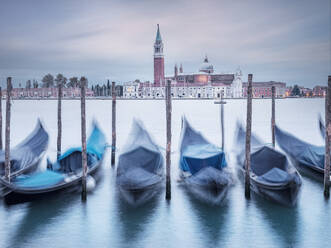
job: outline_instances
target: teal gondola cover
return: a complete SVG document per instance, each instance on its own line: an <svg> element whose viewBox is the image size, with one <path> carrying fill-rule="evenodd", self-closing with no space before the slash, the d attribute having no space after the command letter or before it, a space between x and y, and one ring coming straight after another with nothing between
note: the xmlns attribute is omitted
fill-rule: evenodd
<svg viewBox="0 0 331 248"><path fill-rule="evenodd" d="M227 166L225 155L224 151L220 148L208 142L202 135L202 134L193 129L185 118L183 118L182 125L182 129L180 147L180 169L185 172L189 172L193 175L199 171L203 168L208 167L212 167L217 169L221 169Z"/></svg>

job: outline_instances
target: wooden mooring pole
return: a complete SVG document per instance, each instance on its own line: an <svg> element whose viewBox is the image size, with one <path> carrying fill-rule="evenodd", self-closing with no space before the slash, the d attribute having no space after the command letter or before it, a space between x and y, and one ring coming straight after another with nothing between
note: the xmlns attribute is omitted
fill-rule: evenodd
<svg viewBox="0 0 331 248"><path fill-rule="evenodd" d="M223 152L224 150L225 135L224 132L224 104L226 104L225 100L224 102L222 97L222 95L220 101L215 101L214 104L220 104L220 121L221 129L222 141L221 145Z"/></svg>
<svg viewBox="0 0 331 248"><path fill-rule="evenodd" d="M115 82L112 82L112 139L111 156L111 165L113 168L115 164L116 140L116 89Z"/></svg>
<svg viewBox="0 0 331 248"><path fill-rule="evenodd" d="M324 171L324 197L328 199L330 195L329 189L330 187L330 148L331 128L331 75L329 75L328 78L328 84L326 97L325 102L325 132L326 130L325 137L325 152Z"/></svg>
<svg viewBox="0 0 331 248"><path fill-rule="evenodd" d="M224 131L224 104L221 104L221 125L222 141L222 149L224 153L224 145L225 139L224 134L225 136ZM222 98L221 99L222 101Z"/></svg>
<svg viewBox="0 0 331 248"><path fill-rule="evenodd" d="M11 77L8 77L7 80L7 87L6 106L6 122L5 141L5 176L6 180L10 182L10 137L10 128L11 108L11 94L12 88Z"/></svg>
<svg viewBox="0 0 331 248"><path fill-rule="evenodd" d="M86 144L86 111L85 100L86 88L85 90L86 84L86 79L87 78L83 77L80 79L81 87L81 129L82 149L82 201L86 201L87 195L86 181L87 173L87 163Z"/></svg>
<svg viewBox="0 0 331 248"><path fill-rule="evenodd" d="M62 110L62 81L59 81L57 87L58 85L58 109L57 114L58 120L57 124L58 128L57 145L57 158L58 160L61 154L61 146L62 128L62 118L61 114Z"/></svg>
<svg viewBox="0 0 331 248"><path fill-rule="evenodd" d="M272 86L271 91L272 89L272 116L271 121L272 137L272 145L274 149L275 147L275 86Z"/></svg>
<svg viewBox="0 0 331 248"><path fill-rule="evenodd" d="M251 139L251 135L252 115L252 79L253 75L252 74L248 74L248 78L247 99L247 111L246 130L245 159L245 196L248 200L250 197L250 167L251 159L250 155Z"/></svg>
<svg viewBox="0 0 331 248"><path fill-rule="evenodd" d="M171 181L170 177L171 155L171 114L172 110L171 95L171 81L167 79L166 92L165 90L166 96L166 199L169 200L171 199Z"/></svg>
<svg viewBox="0 0 331 248"><path fill-rule="evenodd" d="M3 149L3 145L2 138L3 140L2 135L2 89L0 86L0 149L1 151Z"/></svg>

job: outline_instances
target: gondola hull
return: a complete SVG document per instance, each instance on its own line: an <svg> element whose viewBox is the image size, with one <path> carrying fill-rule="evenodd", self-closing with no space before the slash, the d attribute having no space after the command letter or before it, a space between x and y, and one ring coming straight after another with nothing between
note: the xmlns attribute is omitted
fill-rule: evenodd
<svg viewBox="0 0 331 248"><path fill-rule="evenodd" d="M185 190L195 198L201 201L211 205L221 205L224 201L227 195L229 188L229 184L225 185L213 186L208 186L194 185L187 183L185 183Z"/></svg>
<svg viewBox="0 0 331 248"><path fill-rule="evenodd" d="M134 120L129 138L123 151L119 157L116 178L116 182L120 196L123 199L128 203L134 206L138 206L143 204L155 197L163 188L164 183L164 162L163 157L158 147L140 121Z"/></svg>
<svg viewBox="0 0 331 248"><path fill-rule="evenodd" d="M77 178L65 184L61 185L48 189L32 190L28 190L18 189L12 190L4 196L5 203L9 205L21 203L33 201L41 199L50 197L54 197L59 194L65 193L76 192L81 191L82 185L82 177L78 176ZM100 175L102 160L92 169L88 171L88 177L92 177L97 182L101 175ZM11 185L6 185L9 186Z"/></svg>
<svg viewBox="0 0 331 248"><path fill-rule="evenodd" d="M252 135L252 151L250 155L250 183L251 191L264 198L282 205L291 206L296 204L302 183L302 180L300 175L294 166L290 161L288 157L283 154L272 147L265 145L254 135ZM237 169L239 177L244 182L246 173L245 166L245 152L243 144L245 133L243 127L239 125L237 137L237 145L241 148L237 154Z"/></svg>
<svg viewBox="0 0 331 248"><path fill-rule="evenodd" d="M232 178L231 173L227 172L223 170L219 170L212 167L205 167L195 174L187 177L182 176L183 184L187 192L191 194L194 197L203 202L213 205L219 205L223 202L227 195L228 190L232 184L233 179Z"/></svg>
<svg viewBox="0 0 331 248"><path fill-rule="evenodd" d="M120 196L128 203L131 205L135 206L139 206L144 204L155 198L161 192L164 187L164 180L161 180L161 181L149 187L147 187L136 189L126 189L122 187L119 187Z"/></svg>
<svg viewBox="0 0 331 248"><path fill-rule="evenodd" d="M297 169L300 173L302 175L310 178L320 182L324 182L324 169L311 165L300 162L290 155L288 155L288 156L293 164Z"/></svg>
<svg viewBox="0 0 331 248"><path fill-rule="evenodd" d="M251 175L250 180L250 188L252 192L259 196L263 198L282 205L289 206L294 206L297 202L298 197L300 190L301 184L301 180L296 183L290 183L281 185L273 186L268 186L264 184L259 182L254 178ZM243 169L239 169L238 172L240 174L239 178L240 178L242 182L244 182L245 174L245 170Z"/></svg>

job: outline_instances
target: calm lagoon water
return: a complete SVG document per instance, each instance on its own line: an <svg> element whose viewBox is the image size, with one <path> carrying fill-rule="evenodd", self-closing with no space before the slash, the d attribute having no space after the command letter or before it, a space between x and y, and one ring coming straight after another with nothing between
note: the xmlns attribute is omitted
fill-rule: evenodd
<svg viewBox="0 0 331 248"><path fill-rule="evenodd" d="M66 194L36 202L10 206L0 203L0 247L165 247L328 247L331 242L330 228L331 224L331 203L324 200L322 183L303 177L303 183L297 206L290 208L277 205L256 197L248 201L244 197L243 185L238 181L228 192L228 197L222 206L210 206L196 200L187 194L178 184L178 145L180 130L181 116L185 114L193 126L202 131L209 140L220 145L221 141L219 122L219 107L210 100L197 101L173 101L172 186L172 198L170 202L165 201L164 192L147 204L136 208L128 205L120 199L115 186L115 170L111 169L108 150L103 166L103 177L93 192L89 194L87 202L83 205L78 194ZM324 116L324 99L286 99L276 101L276 122L282 128L313 144L322 145L323 141L319 133L317 119L319 112ZM50 134L50 144L46 156L54 160L56 156L57 116L57 102L50 100L45 101L13 101L11 137L13 146L29 134L34 127L37 118L41 118ZM140 118L160 146L165 147L165 101L122 101L117 102L117 141L119 154L127 138L133 118ZM72 146L80 144L80 101L63 101L63 150ZM233 167L232 153L236 149L233 145L236 119L245 121L246 111L246 100L228 100L225 106L225 143L229 158L229 165ZM253 131L267 143L271 143L270 118L271 100L253 100ZM107 141L111 143L111 100L88 100L87 105L88 128L93 118L97 119L107 136ZM41 166L45 167L45 159Z"/></svg>

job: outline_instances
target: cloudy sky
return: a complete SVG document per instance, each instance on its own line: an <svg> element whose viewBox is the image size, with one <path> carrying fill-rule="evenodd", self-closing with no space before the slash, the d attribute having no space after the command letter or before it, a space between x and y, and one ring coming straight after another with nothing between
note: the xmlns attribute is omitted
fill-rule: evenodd
<svg viewBox="0 0 331 248"><path fill-rule="evenodd" d="M136 79L145 80L153 80L153 44L155 39L157 22L159 22L164 45L166 75L172 75L174 63L183 64L184 72L196 72L206 53L218 72L233 72L240 65L246 81L248 73L254 73L253 81L282 81L291 84L297 83L309 87L318 84L326 84L327 76L331 74L331 13L330 0L235 0L174 0L109 0L105 1L65 0L0 0L0 79L3 86L7 76L12 76L16 86L20 81L24 84L27 79L40 79L47 73L55 74L60 72L68 77L86 75L91 83L104 82L107 78L119 82L124 82Z"/></svg>

